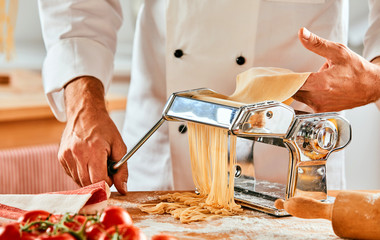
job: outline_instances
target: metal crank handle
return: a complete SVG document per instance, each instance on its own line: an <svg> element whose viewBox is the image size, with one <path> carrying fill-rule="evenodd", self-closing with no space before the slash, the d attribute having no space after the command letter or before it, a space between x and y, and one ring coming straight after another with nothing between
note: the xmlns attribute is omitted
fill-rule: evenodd
<svg viewBox="0 0 380 240"><path fill-rule="evenodd" d="M159 121L148 131L132 149L128 152L117 162L113 161L110 159L107 160L107 166L108 176L111 176L117 173L119 167L125 163L150 137L165 121L165 120L162 116Z"/></svg>

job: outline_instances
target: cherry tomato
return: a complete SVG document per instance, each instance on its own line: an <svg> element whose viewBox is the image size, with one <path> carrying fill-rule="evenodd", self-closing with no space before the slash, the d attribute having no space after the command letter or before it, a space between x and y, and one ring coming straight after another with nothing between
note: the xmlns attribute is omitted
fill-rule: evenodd
<svg viewBox="0 0 380 240"><path fill-rule="evenodd" d="M27 212L18 219L18 222L21 223L26 224L24 223L35 221L41 221L48 220L51 222L55 223L57 220L57 216L53 215L50 213L46 211L40 210L33 210Z"/></svg>
<svg viewBox="0 0 380 240"><path fill-rule="evenodd" d="M106 231L103 227L103 225L99 223L95 223L86 228L85 233L86 231L86 234L87 240L96 240L100 239L101 235Z"/></svg>
<svg viewBox="0 0 380 240"><path fill-rule="evenodd" d="M78 231L82 228L83 224L85 223L87 218L84 216L80 215L76 215L74 216L70 216L64 223L64 225L71 229L71 230Z"/></svg>
<svg viewBox="0 0 380 240"><path fill-rule="evenodd" d="M46 221L50 223L44 224L40 223L36 223L31 226L27 228L34 233L40 234L38 233L48 232L53 230L53 228L52 224L58 222L58 216L52 214L46 211L40 210L33 210L27 212L18 219L18 222L22 224L24 227L29 224L33 222L42 221Z"/></svg>
<svg viewBox="0 0 380 240"><path fill-rule="evenodd" d="M7 240L12 239L16 240L21 239L19 223L11 223L0 227L0 240Z"/></svg>
<svg viewBox="0 0 380 240"><path fill-rule="evenodd" d="M50 236L46 234L41 235L36 239L41 240L76 240L76 238L70 234L68 233L64 233L62 234L51 236Z"/></svg>
<svg viewBox="0 0 380 240"><path fill-rule="evenodd" d="M100 239L103 240L109 240L113 239L124 240L146 240L146 237L140 229L135 226L131 225L122 224L120 225L116 225L107 229L108 230L104 233L103 233Z"/></svg>
<svg viewBox="0 0 380 240"><path fill-rule="evenodd" d="M176 240L178 239L174 237L169 235L163 234L159 234L152 236L151 240Z"/></svg>
<svg viewBox="0 0 380 240"><path fill-rule="evenodd" d="M80 215L76 215L72 218L74 218L74 220L82 224L82 225L86 222L87 218L86 216Z"/></svg>
<svg viewBox="0 0 380 240"><path fill-rule="evenodd" d="M115 225L123 224L127 225L131 225L133 224L132 220L130 216L126 210L120 207L114 206L109 206L111 207L107 207L101 215L100 218L100 222L105 226L105 230Z"/></svg>
<svg viewBox="0 0 380 240"><path fill-rule="evenodd" d="M26 232L22 231L24 232L21 232L21 240L34 240L38 238L38 235L32 233Z"/></svg>

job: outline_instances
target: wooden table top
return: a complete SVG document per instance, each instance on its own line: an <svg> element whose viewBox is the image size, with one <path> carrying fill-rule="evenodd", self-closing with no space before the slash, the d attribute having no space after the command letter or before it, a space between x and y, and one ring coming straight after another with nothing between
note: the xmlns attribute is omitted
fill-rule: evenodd
<svg viewBox="0 0 380 240"><path fill-rule="evenodd" d="M155 234L164 233L177 237L179 239L281 239L341 239L334 234L330 221L322 219L303 219L292 217L275 217L255 211L245 209L243 214L235 216L222 218L205 222L195 222L188 224L183 224L168 214L162 215L150 215L139 210L138 204L159 202L159 196L167 192L129 192L125 197L113 192L109 201L109 205L115 205L123 207L129 212L133 219L135 225L139 227L147 235L148 239Z"/></svg>

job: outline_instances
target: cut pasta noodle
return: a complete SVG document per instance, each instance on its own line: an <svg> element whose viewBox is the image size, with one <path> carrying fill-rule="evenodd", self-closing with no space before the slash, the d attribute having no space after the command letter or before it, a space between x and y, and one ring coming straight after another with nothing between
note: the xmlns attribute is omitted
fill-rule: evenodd
<svg viewBox="0 0 380 240"><path fill-rule="evenodd" d="M4 53L8 61L12 59L14 51L14 30L16 23L17 16L18 0L0 0L0 53Z"/></svg>
<svg viewBox="0 0 380 240"><path fill-rule="evenodd" d="M228 130L196 123L188 122L188 133L191 163L193 180L199 194L188 192L180 192L167 194L159 197L163 202L156 204L144 204L140 205L140 210L153 214L159 214L170 213L174 218L178 219L183 223L213 219L222 216L230 216L242 212L241 208L234 200L234 175L236 160L236 136L228 135Z"/></svg>

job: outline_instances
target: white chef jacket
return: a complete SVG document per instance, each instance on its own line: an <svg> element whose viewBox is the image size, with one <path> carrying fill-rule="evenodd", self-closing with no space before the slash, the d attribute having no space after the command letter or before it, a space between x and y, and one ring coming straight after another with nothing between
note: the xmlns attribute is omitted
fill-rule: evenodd
<svg viewBox="0 0 380 240"><path fill-rule="evenodd" d="M159 118L169 95L174 92L202 87L206 87L227 95L234 91L236 74L255 66L288 68L296 72L316 71L324 64L325 59L305 49L298 40L297 33L300 27L304 27L324 38L345 44L347 43L348 14L348 2L344 0L206 0L147 0L143 5L138 16L134 42L131 79L128 95L128 102L125 125L122 134L129 149L148 131ZM56 117L62 121L66 120L63 96L63 86L77 76L86 75L94 76L102 81L107 91L112 74L117 31L122 21L121 9L117 0L65 0L40 0L39 4L44 37L47 53L43 68L43 80L48 100ZM187 190L193 187L186 134L181 134L178 129L183 123L171 122L162 126L133 156L128 162L129 173L128 190ZM255 146L254 154L257 175L262 174L274 179L281 169L287 169L288 154L273 155L271 150L265 150L269 146ZM380 54L380 21L376 13L380 13L380 1L372 0L370 4L371 8L370 28L366 35L364 55L369 61ZM344 188L344 152L332 153L328 161L327 180L330 188Z"/></svg>

